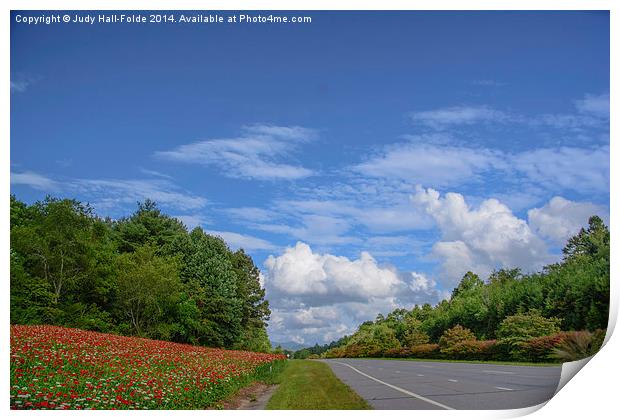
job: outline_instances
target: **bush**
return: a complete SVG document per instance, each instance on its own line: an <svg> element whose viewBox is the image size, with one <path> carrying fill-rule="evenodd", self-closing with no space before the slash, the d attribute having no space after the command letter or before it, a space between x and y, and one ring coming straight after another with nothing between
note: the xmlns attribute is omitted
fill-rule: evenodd
<svg viewBox="0 0 620 420"><path fill-rule="evenodd" d="M439 343L439 347L441 348L441 352L449 352L452 347L458 343L465 341L472 341L476 340L475 335L469 329L457 324L456 326L445 331L440 338Z"/></svg>
<svg viewBox="0 0 620 420"><path fill-rule="evenodd" d="M479 341L477 340L466 340L454 344L453 346L442 350L442 352L453 357L454 359L469 360L490 360L495 359L497 355L496 348L496 340Z"/></svg>
<svg viewBox="0 0 620 420"><path fill-rule="evenodd" d="M539 337L556 334L561 331L559 327L561 320L557 318L546 318L542 316L539 310L532 309L526 313L515 314L507 317L501 322L497 332L497 337L502 343L506 343L510 345L517 345L535 337Z"/></svg>
<svg viewBox="0 0 620 420"><path fill-rule="evenodd" d="M393 349L389 349L383 352L383 356L386 357L404 357L403 354L403 348L391 348Z"/></svg>
<svg viewBox="0 0 620 420"><path fill-rule="evenodd" d="M410 347L408 351L410 357L425 358L433 358L440 357L441 355L439 350L440 348L438 344L423 344Z"/></svg>
<svg viewBox="0 0 620 420"><path fill-rule="evenodd" d="M566 337L553 350L553 357L563 362L569 362L589 357L593 355L599 350L602 343L600 337L605 335L600 333L603 330L598 330L594 333L587 331L577 331L566 333Z"/></svg>
<svg viewBox="0 0 620 420"><path fill-rule="evenodd" d="M533 338L520 344L520 353L521 358L532 362L539 361L546 361L552 358L554 348L560 344L567 336L567 332L561 332L556 334Z"/></svg>
<svg viewBox="0 0 620 420"><path fill-rule="evenodd" d="M404 341L408 347L412 347L418 345L425 344L429 344L429 336L425 332L417 330L412 330L406 332L404 336Z"/></svg>
<svg viewBox="0 0 620 420"><path fill-rule="evenodd" d="M514 360L527 360L527 356L524 352L524 344L529 340L537 337L550 336L560 332L560 327L561 319L555 318L546 318L542 316L539 310L532 309L526 313L515 314L507 317L501 322L497 332L498 344L502 350Z"/></svg>

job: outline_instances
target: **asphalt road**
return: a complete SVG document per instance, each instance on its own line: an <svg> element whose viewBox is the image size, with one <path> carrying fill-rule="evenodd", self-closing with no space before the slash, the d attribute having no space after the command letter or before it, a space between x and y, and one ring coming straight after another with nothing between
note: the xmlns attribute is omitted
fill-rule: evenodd
<svg viewBox="0 0 620 420"><path fill-rule="evenodd" d="M337 376L371 404L376 409L419 409L423 410L442 409L507 409L522 408L537 405L550 399L554 394L561 376L561 366L553 367L523 366L489 364L426 362L398 360L352 359L328 359L322 361L329 365Z"/></svg>

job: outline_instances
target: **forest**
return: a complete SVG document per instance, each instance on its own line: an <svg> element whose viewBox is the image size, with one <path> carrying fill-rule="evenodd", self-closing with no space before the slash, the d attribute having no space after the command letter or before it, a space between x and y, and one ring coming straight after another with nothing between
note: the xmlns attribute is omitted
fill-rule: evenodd
<svg viewBox="0 0 620 420"><path fill-rule="evenodd" d="M10 324L47 324L217 347L267 352L272 349L266 331L266 323L270 316L269 305L259 281L259 271L250 256L241 249L233 252L221 238L206 234L199 226L190 231L178 220L163 213L152 200L139 203L134 213L119 220L98 217L91 206L75 200L48 197L29 206L12 195L10 201Z"/></svg>
<svg viewBox="0 0 620 420"><path fill-rule="evenodd" d="M539 362L576 360L594 354L602 344L608 323L610 275L610 232L599 216L591 216L587 227L582 229L565 244L562 261L545 267L540 273L524 274L518 268L497 270L485 281L473 272L467 272L448 298L433 306L426 304L408 309L397 309L386 315L379 314L374 321L363 322L355 333L323 346L318 345L299 350L293 356L297 358L318 357L401 357L478 360L505 360Z"/></svg>

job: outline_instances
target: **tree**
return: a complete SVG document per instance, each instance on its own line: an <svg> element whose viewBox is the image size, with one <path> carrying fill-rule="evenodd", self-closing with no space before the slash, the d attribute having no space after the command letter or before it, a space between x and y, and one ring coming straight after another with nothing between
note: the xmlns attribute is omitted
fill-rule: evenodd
<svg viewBox="0 0 620 420"><path fill-rule="evenodd" d="M603 222L601 218L595 215L589 218L587 229L581 228L578 234L572 237L568 240L567 245L562 249L566 260L579 256L588 256L593 257L595 256L609 254L610 236L609 231Z"/></svg>
<svg viewBox="0 0 620 420"><path fill-rule="evenodd" d="M241 327L243 331L237 344L238 347L249 349L259 347L270 347L268 338L264 340L267 336L265 328L265 322L269 319L270 313L268 301L265 300L265 290L262 288L260 280L260 273L250 256L245 253L243 248L231 254L231 262L237 279L236 286L237 297L241 304ZM264 342L259 342L262 338Z"/></svg>
<svg viewBox="0 0 620 420"><path fill-rule="evenodd" d="M142 203L138 203L138 209L128 218L124 218L115 223L114 227L118 243L118 249L122 252L134 252L138 247L149 244L154 245L159 255L170 254L170 246L177 238L187 235L187 231L183 224L176 219L162 213L154 201L147 199Z"/></svg>
<svg viewBox="0 0 620 420"><path fill-rule="evenodd" d="M231 253L223 240L207 234L200 228L196 228L187 236L179 236L170 246L171 251L178 255L181 262L181 278L191 299L195 301L199 311L200 327L199 343L203 344L221 347L230 347L239 340L242 332L243 305L237 294L237 287L238 279L230 257Z"/></svg>
<svg viewBox="0 0 620 420"><path fill-rule="evenodd" d="M547 318L543 317L538 309L531 309L526 313L522 313L509 316L502 321L497 332L497 336L501 343L507 344L511 346L516 346L532 338L551 335L560 331L559 327L561 320L557 318Z"/></svg>
<svg viewBox="0 0 620 420"><path fill-rule="evenodd" d="M93 217L91 208L74 200L60 200L48 197L44 201L35 203L30 209L30 223L19 224L11 229L11 243L14 250L23 257L23 265L29 273L44 280L49 283L52 289L52 304L57 305L61 299L64 292L82 278L88 275L93 263Z"/></svg>
<svg viewBox="0 0 620 420"><path fill-rule="evenodd" d="M451 349L453 347L457 344L464 341L470 341L476 339L475 335L469 329L465 328L460 325L457 325L449 329L444 332L439 341L439 345L442 351Z"/></svg>
<svg viewBox="0 0 620 420"><path fill-rule="evenodd" d="M179 278L177 264L172 258L156 256L156 249L152 246L146 245L135 249L135 252L123 254L118 257L117 264L118 294L118 306L123 318L129 323L131 332L137 335L145 335L156 336L161 335L162 330L156 331L158 324L164 323L170 318L178 303L182 287Z"/></svg>
<svg viewBox="0 0 620 420"><path fill-rule="evenodd" d="M453 289L451 297L453 299L467 292L483 286L484 286L484 282L480 278L479 276L470 271L468 271L463 277L461 281L457 287Z"/></svg>

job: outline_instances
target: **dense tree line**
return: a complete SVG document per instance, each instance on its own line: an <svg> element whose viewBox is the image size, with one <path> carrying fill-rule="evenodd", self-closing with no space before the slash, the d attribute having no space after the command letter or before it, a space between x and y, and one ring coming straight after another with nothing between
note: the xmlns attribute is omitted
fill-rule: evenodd
<svg viewBox="0 0 620 420"><path fill-rule="evenodd" d="M104 219L96 215L91 207L75 200L50 198L28 205L11 196L10 204L11 246L11 324L50 324L212 346L267 351L271 349L266 330L266 323L271 313L259 280L259 271L250 257L241 249L233 253L221 238L206 234L200 227L189 232L180 221L161 212L154 202L147 200L130 216L119 220Z"/></svg>
<svg viewBox="0 0 620 420"><path fill-rule="evenodd" d="M589 225L569 240L563 250L563 261L548 266L538 273L524 275L518 268L497 270L485 282L475 273L467 272L449 297L434 306L426 304L408 309L397 309L385 316L379 314L375 320L363 323L353 335L347 338L346 343L325 352L324 356L345 357L380 355L445 356L463 354L490 356L491 351L503 358L540 360L545 352L562 343L584 348L582 355L601 344L608 321L610 276L610 237L608 229L598 216L589 218ZM560 332L580 331L579 335Z"/></svg>
<svg viewBox="0 0 620 420"><path fill-rule="evenodd" d="M298 359L305 359L314 356L319 356L329 350L333 348L341 347L347 343L349 339L349 336L345 336L341 338L333 341L328 344L320 345L316 342L314 346L303 348L298 350L293 353L293 358Z"/></svg>

